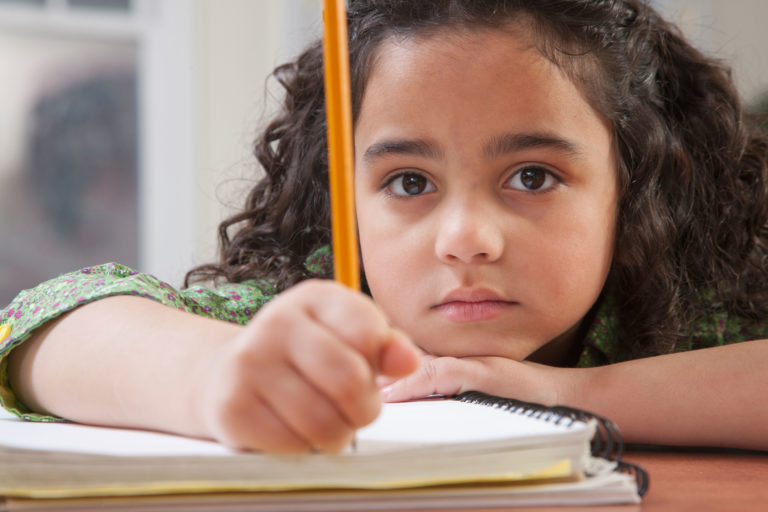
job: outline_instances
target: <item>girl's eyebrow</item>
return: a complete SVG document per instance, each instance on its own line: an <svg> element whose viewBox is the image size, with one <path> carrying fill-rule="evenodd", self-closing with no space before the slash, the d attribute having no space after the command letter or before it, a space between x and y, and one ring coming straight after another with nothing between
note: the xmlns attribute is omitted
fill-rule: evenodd
<svg viewBox="0 0 768 512"><path fill-rule="evenodd" d="M529 149L546 147L563 153L573 158L583 157L583 152L578 144L565 138L549 133L506 133L489 139L491 140L483 146L483 153L485 157L491 159L506 154ZM391 155L409 155L438 160L443 160L445 156L444 152L437 142L426 139L392 139L374 143L366 149L363 158L368 164L380 157L385 157Z"/></svg>
<svg viewBox="0 0 768 512"><path fill-rule="evenodd" d="M395 139L391 140L386 140L374 143L367 148L363 156L364 161L369 163L377 158L392 155L407 155L418 156L426 158L440 160L444 159L444 153L440 147L433 141L425 139Z"/></svg>
<svg viewBox="0 0 768 512"><path fill-rule="evenodd" d="M494 158L506 154L524 150L544 147L556 150L562 152L571 157L576 158L583 156L583 152L577 143L550 133L506 133L492 138L484 147L484 155L488 158Z"/></svg>

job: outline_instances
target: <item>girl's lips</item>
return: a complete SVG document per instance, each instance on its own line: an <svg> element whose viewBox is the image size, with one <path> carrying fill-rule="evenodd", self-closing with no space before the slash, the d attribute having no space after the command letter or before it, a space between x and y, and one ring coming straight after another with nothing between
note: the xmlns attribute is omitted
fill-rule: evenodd
<svg viewBox="0 0 768 512"><path fill-rule="evenodd" d="M457 323L474 322L484 321L493 319L499 316L506 310L516 303L500 300L461 301L457 300L443 303L432 307L449 320Z"/></svg>

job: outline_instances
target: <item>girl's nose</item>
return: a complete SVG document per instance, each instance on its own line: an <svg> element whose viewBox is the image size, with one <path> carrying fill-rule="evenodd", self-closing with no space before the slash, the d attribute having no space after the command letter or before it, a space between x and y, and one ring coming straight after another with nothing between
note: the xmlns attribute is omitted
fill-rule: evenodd
<svg viewBox="0 0 768 512"><path fill-rule="evenodd" d="M504 240L503 233L498 224L499 220L489 209L484 209L476 204L454 209L440 219L435 244L436 255L442 261L449 263L489 263L497 260L501 257L504 247Z"/></svg>

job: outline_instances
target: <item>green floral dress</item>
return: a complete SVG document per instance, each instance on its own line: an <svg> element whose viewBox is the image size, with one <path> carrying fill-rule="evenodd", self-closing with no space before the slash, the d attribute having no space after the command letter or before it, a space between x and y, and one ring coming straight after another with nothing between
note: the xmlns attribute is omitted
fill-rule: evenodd
<svg viewBox="0 0 768 512"><path fill-rule="evenodd" d="M115 263L107 263L63 275L21 292L5 309L0 312L0 339L0 357L0 404L9 411L26 419L36 421L61 421L56 418L34 413L17 399L10 386L8 372L8 354L27 339L33 331L52 319L83 304L106 297L118 295L131 295L145 297L189 313L241 324L247 323L260 307L276 295L275 285L267 281L250 281L234 284L226 284L213 289L195 286L180 291L154 277ZM768 338L768 323L757 326L724 313L700 318L697 322L690 337L676 349L683 350L715 346L752 339ZM624 360L619 348L616 317L610 300L604 300L597 312L587 333L578 366L587 367L607 364ZM312 254L305 265L312 275L326 274L332 270L331 252L325 246Z"/></svg>

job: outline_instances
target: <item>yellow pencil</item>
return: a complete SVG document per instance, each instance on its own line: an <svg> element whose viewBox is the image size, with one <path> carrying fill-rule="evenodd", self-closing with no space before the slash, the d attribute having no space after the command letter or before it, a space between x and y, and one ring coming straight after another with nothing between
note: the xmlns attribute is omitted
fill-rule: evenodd
<svg viewBox="0 0 768 512"><path fill-rule="evenodd" d="M360 278L356 221L354 200L353 139L349 61L347 35L347 14L344 0L324 0L324 36L323 40L324 62L324 73L329 161L329 179L331 206L332 246L334 261L334 274L336 280L356 290L360 290Z"/></svg>
<svg viewBox="0 0 768 512"><path fill-rule="evenodd" d="M354 180L353 138L350 77L347 32L347 14L344 0L324 0L324 35L323 39L324 73L329 161L329 184L331 208L332 248L333 252L335 280L355 290L360 290L360 278L353 180ZM356 435L351 444L352 449L357 450Z"/></svg>

